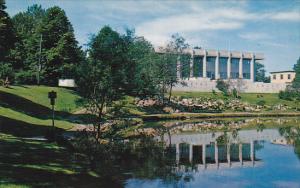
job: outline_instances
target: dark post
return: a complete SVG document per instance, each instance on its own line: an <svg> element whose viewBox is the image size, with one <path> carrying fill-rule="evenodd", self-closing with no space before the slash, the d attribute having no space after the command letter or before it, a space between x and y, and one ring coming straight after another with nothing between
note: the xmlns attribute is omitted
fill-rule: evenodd
<svg viewBox="0 0 300 188"><path fill-rule="evenodd" d="M50 103L52 106L52 124L53 134L54 132L54 110L55 100L57 96L57 93L52 90L52 91L48 93L48 98L50 99Z"/></svg>

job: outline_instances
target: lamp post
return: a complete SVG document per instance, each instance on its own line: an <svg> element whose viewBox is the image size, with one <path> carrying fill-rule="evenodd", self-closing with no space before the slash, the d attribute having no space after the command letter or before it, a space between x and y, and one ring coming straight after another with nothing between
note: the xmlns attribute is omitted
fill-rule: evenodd
<svg viewBox="0 0 300 188"><path fill-rule="evenodd" d="M48 92L48 98L50 99L50 103L52 106L52 124L53 134L54 132L54 110L55 100L57 97L57 93L56 92L52 90L51 92Z"/></svg>

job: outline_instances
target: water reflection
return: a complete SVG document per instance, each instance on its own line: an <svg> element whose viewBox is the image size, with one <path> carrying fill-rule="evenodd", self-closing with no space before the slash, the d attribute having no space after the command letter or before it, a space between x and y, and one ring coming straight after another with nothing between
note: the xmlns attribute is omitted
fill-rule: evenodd
<svg viewBox="0 0 300 188"><path fill-rule="evenodd" d="M144 171L150 172L156 169L164 169L161 171L157 172L157 176L147 177L146 173L142 174L133 173L132 177L126 180L125 187L130 188L137 187L141 188L146 187L161 187L165 188L174 187L270 187L300 187L300 130L299 126L286 126L279 128L266 128L268 124L262 123L257 123L256 129L238 129L214 131L205 130L201 129L195 130L199 122L195 123L190 122L186 123L180 122L173 126L168 125L164 133L159 136L155 137L156 140L164 143L166 147L167 152L165 156L171 162L162 164L155 166L158 162L151 163L150 168L139 168L139 172Z"/></svg>

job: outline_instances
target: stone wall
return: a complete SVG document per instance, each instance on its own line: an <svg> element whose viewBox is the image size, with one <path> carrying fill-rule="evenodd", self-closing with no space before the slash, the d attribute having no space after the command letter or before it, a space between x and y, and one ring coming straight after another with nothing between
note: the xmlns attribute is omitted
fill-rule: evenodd
<svg viewBox="0 0 300 188"><path fill-rule="evenodd" d="M249 80L230 80L230 85L242 92L247 93L279 93L279 91L285 90L287 84L283 83L269 83L257 82L253 82ZM189 92L193 91L204 92L210 92L214 90L218 92L218 90L216 87L216 82L215 80L211 80L208 78L194 78L187 80L181 80L180 83L175 86L173 90L176 91L185 91Z"/></svg>

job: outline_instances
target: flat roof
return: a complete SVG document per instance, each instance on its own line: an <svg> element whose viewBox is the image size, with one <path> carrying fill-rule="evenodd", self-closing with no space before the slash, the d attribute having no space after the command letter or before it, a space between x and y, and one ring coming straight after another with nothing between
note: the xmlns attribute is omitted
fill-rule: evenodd
<svg viewBox="0 0 300 188"><path fill-rule="evenodd" d="M220 58L221 57L225 57L238 58L242 57L245 59L252 59L253 54L255 58L255 60L264 60L264 54L262 53L249 52L235 51L223 50L205 49L200 48L202 49L185 48L182 53L188 54L192 54L196 56L204 56L206 53L206 56L211 57L216 57L218 54ZM155 51L159 53L164 53L164 51L163 47L157 47L159 48L155 48Z"/></svg>
<svg viewBox="0 0 300 188"><path fill-rule="evenodd" d="M270 72L270 74L279 73L295 73L295 71L273 71L275 72Z"/></svg>

